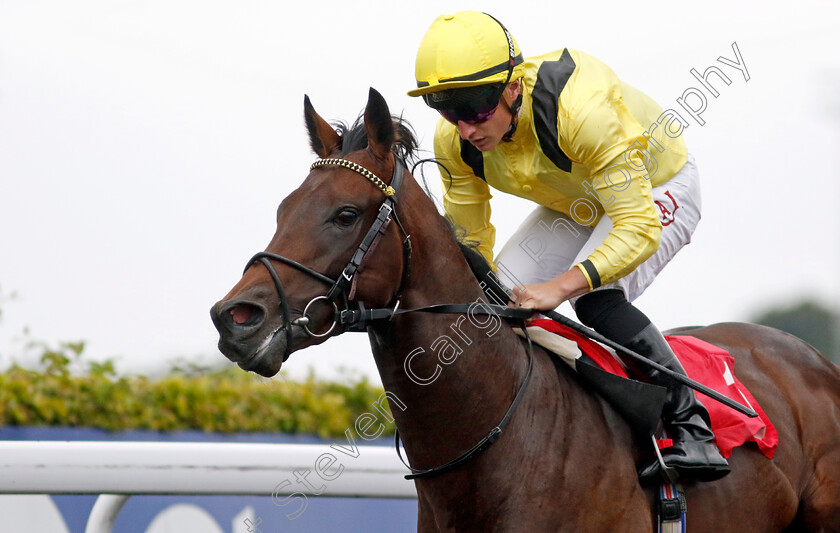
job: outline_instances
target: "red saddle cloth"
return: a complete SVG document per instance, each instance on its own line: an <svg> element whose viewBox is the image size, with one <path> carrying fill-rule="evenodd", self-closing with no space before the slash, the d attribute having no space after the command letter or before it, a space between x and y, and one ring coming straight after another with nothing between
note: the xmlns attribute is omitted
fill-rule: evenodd
<svg viewBox="0 0 840 533"><path fill-rule="evenodd" d="M726 396L754 410L759 416L755 418L750 418L699 392L694 393L708 411L717 445L724 458L730 457L733 449L747 442L754 442L766 457L772 458L778 445L778 435L772 423L749 391L736 377L734 371L734 359L727 351L696 338L688 336L665 336L667 340L685 369L689 377ZM600 344L582 336L567 327L547 319L533 320L534 325L572 340L603 369L617 375L628 377L624 367L609 350Z"/></svg>

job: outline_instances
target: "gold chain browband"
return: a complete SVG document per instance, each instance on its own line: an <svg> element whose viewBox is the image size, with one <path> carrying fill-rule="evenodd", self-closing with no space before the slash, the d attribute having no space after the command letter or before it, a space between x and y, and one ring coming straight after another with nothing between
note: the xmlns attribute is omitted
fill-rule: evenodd
<svg viewBox="0 0 840 533"><path fill-rule="evenodd" d="M338 166L352 170L362 175L370 181L388 197L393 196L396 191L390 186L372 172L358 164L344 159L334 158L320 159L316 161L311 165L310 170L325 166Z"/></svg>

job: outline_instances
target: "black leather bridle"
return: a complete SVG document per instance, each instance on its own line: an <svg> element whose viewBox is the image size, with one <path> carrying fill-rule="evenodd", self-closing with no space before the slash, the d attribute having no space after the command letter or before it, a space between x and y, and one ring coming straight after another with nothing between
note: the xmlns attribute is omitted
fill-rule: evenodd
<svg viewBox="0 0 840 533"><path fill-rule="evenodd" d="M287 341L283 361L289 357L292 347L292 325L301 326L306 333L314 337L324 337L331 334L338 325L349 331L365 331L368 323L383 320L391 320L397 315L414 312L451 313L469 313L475 315L491 315L521 321L528 344L528 365L526 374L509 408L497 426L485 437L474 446L454 459L440 466L428 469L415 469L405 462L399 449L399 432L395 436L397 451L406 466L412 473L406 476L406 480L443 473L462 465L490 447L500 437L525 393L531 378L533 367L533 357L531 340L524 325L524 320L530 317L534 310L504 306L488 303L474 304L440 304L411 309L399 309L400 294L410 272L411 241L398 219L395 209L396 197L402 183L405 170L405 162L401 156L395 154L394 172L389 186L362 165L343 159L320 159L313 163L310 170L326 166L336 166L352 170L364 176L385 194L385 199L380 206L378 214L340 276L334 279L296 261L280 255L268 252L259 252L248 261L245 271L258 262L264 265L269 272L278 295ZM404 262L401 283L390 301L392 305L386 308L365 309L363 302L356 302L357 309L349 309L350 300L347 291L366 255L385 232L392 219L396 220L404 236L403 243ZM322 282L330 288L325 295L315 297L306 305L300 318L291 321L283 285L271 261L276 261L296 269ZM316 333L309 328L310 318L306 313L314 303L322 301L334 307L333 323L325 332Z"/></svg>
<svg viewBox="0 0 840 533"><path fill-rule="evenodd" d="M308 335L321 338L330 335L338 324L351 327L346 318L342 320L342 311L346 311L349 305L347 293L355 275L367 253L385 232L391 220L396 218L395 208L396 194L402 182L405 165L403 158L395 154L395 162L391 185L387 185L377 176L360 165L343 159L320 159L313 163L310 170L326 166L337 166L350 169L363 175L383 192L386 197L381 205L377 216L348 263L336 279L330 277L285 256L264 251L256 254L249 260L245 268L245 272L256 262L262 263L269 272L280 300L280 307L285 326L287 343L283 358L284 363L288 358L292 348L292 325L301 326ZM315 297L305 306L301 317L292 322L281 280L271 262L273 260L292 267L326 284L329 288L325 295ZM311 320L307 313L316 302L323 302L334 307L334 320L327 330L319 333L312 331L309 326ZM403 246L404 259L410 260L411 245L409 236L404 232ZM392 301L398 302L399 295L408 273L408 264L404 264L402 283ZM341 310L337 302L342 302Z"/></svg>

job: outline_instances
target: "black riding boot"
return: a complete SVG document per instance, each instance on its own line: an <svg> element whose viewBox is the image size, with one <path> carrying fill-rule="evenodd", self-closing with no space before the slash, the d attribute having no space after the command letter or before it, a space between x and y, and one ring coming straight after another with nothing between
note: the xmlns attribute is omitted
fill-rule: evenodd
<svg viewBox="0 0 840 533"><path fill-rule="evenodd" d="M673 446L661 451L666 466L675 468L680 475L702 481L710 481L718 479L729 473L729 466L716 447L714 435L711 430L708 413L689 387L674 381L656 370L639 365L656 384L669 387L662 416L668 436L673 440ZM673 371L685 375L685 371L662 335L653 324L650 324L624 344L627 348ZM644 480L659 476L661 469L658 460L639 471L640 478Z"/></svg>

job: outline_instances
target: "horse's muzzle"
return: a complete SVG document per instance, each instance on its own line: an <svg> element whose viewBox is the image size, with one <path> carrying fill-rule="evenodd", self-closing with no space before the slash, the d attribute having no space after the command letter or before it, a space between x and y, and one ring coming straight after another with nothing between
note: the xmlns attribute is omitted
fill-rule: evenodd
<svg viewBox="0 0 840 533"><path fill-rule="evenodd" d="M210 309L211 318L220 336L218 344L219 350L229 359L245 370L252 371L267 377L272 376L278 372L283 361L283 354L287 351L285 329L289 325L282 323L282 317L276 316L271 318L265 307L257 302L241 299L235 299L229 301L221 300Z"/></svg>

